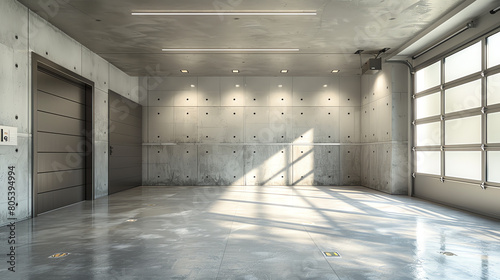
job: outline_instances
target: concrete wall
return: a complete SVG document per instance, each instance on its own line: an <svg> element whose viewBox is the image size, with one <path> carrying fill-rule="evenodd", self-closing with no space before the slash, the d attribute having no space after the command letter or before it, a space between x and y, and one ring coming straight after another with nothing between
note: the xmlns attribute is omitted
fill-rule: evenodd
<svg viewBox="0 0 500 280"><path fill-rule="evenodd" d="M79 75L95 82L95 121L94 125L95 167L94 182L96 198L107 195L107 160L108 138L107 133L108 111L107 97L108 89L113 90L135 101L139 101L138 78L130 77L80 44L22 5L13 0L1 0L0 6L0 125L18 127L18 146L0 146L0 186L7 186L7 166L15 166L16 172L16 194L18 205L14 215L19 219L24 219L30 217L32 212L31 205L31 166L32 162L31 133L31 52L35 52ZM7 223L7 188L1 187L0 192L0 225Z"/></svg>
<svg viewBox="0 0 500 280"><path fill-rule="evenodd" d="M408 108L408 70L406 66L397 64L384 64L380 72L372 75L362 75L361 80L361 155L361 185L392 194L408 194L408 184Z"/></svg>
<svg viewBox="0 0 500 280"><path fill-rule="evenodd" d="M143 183L149 185L342 185L358 185L360 181L360 76L334 77L154 77L141 79L141 87L145 87L144 112L144 152Z"/></svg>

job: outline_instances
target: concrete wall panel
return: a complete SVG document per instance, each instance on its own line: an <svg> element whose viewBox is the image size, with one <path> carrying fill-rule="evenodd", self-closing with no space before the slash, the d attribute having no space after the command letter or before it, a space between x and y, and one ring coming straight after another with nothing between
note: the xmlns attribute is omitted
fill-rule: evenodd
<svg viewBox="0 0 500 280"><path fill-rule="evenodd" d="M148 114L148 120L149 130L148 137L150 142L155 143L159 143L174 142L174 107L149 107Z"/></svg>
<svg viewBox="0 0 500 280"><path fill-rule="evenodd" d="M360 106L361 98L361 80L360 76L341 76L339 83L339 105L342 106L352 107L355 106Z"/></svg>
<svg viewBox="0 0 500 280"><path fill-rule="evenodd" d="M364 186L370 187L371 185L371 181L372 181L370 173L371 165L371 156L372 150L370 149L370 145L365 145L361 146L361 184Z"/></svg>
<svg viewBox="0 0 500 280"><path fill-rule="evenodd" d="M2 96L2 100L0 104L0 120L2 125L17 127L18 129L18 133L28 133L29 129L28 123L29 123L28 109L30 105L29 103L28 86L26 82L28 79L28 63L26 55L22 55L11 48L5 46L0 43L0 61L2 62L0 66L0 91Z"/></svg>
<svg viewBox="0 0 500 280"><path fill-rule="evenodd" d="M197 86L197 77L153 77L148 80L148 90L163 91L188 91L192 89L192 85Z"/></svg>
<svg viewBox="0 0 500 280"><path fill-rule="evenodd" d="M228 127L239 127L243 128L244 122L244 115L245 111L243 107L221 107L221 117L224 121L224 123L227 123Z"/></svg>
<svg viewBox="0 0 500 280"><path fill-rule="evenodd" d="M238 134L232 135L231 136L233 140L232 140L228 137L227 132L223 127L201 127L199 128L198 129L198 142L201 143L225 143L227 142L234 143L236 139L240 138L240 142L243 136ZM228 141L225 140L228 139Z"/></svg>
<svg viewBox="0 0 500 280"><path fill-rule="evenodd" d="M361 146L340 146L340 157L341 179L341 185L361 185L361 165L362 167L361 158L361 153L362 149Z"/></svg>
<svg viewBox="0 0 500 280"><path fill-rule="evenodd" d="M313 185L315 177L314 178L315 166L315 153L314 146L308 145L302 145L300 146L293 146L292 151L293 160L292 163L292 170L293 174L292 179L292 185Z"/></svg>
<svg viewBox="0 0 500 280"><path fill-rule="evenodd" d="M199 77L196 86L198 97L194 106L188 106L186 96L181 93L177 99L170 94L170 99L165 99L160 95L160 91L189 91L189 83L195 82L184 78L177 82L168 77L154 90L149 90L149 104L160 105L148 108L149 142L171 142L179 144L186 143L198 148L197 159L198 172L197 185L218 185L239 184L260 185L279 185L296 183L303 184L336 185L343 181L340 170L341 156L338 144L341 139L341 122L344 142L354 143L359 139L360 121L359 107L354 105L340 109L341 81L338 77L313 78L267 77ZM286 157L289 164L293 158L290 143L298 144L302 143L310 147L314 155L303 158L295 152L298 161L289 166L288 171L282 171ZM342 88L346 106L359 99L359 90L354 83L361 78L355 77L348 80ZM311 100L308 106L292 106L294 96L292 92L296 95L304 91ZM163 128L174 125L175 138L171 139ZM299 175L309 163L314 167L311 174ZM193 138L189 135L195 131L199 132L196 141L186 140ZM161 184L156 175L150 177L154 184ZM288 152L280 155L281 147L290 147ZM331 146L313 145L316 143L337 143ZM295 178L292 178L292 170L296 171ZM348 172L350 177L357 170ZM241 144L232 146L230 142ZM148 166L151 175L151 168L160 168ZM257 175L249 174L253 170ZM194 118L195 110L198 118Z"/></svg>
<svg viewBox="0 0 500 280"><path fill-rule="evenodd" d="M108 93L103 91L99 89L95 89L94 98L94 112L95 117L94 130L94 136L96 141L101 141L108 142Z"/></svg>
<svg viewBox="0 0 500 280"><path fill-rule="evenodd" d="M142 135L143 143L149 143L149 121L148 116L149 118L149 110L150 108L146 106L143 106L142 109Z"/></svg>
<svg viewBox="0 0 500 280"><path fill-rule="evenodd" d="M221 95L221 106L245 106L245 79L242 77L220 77Z"/></svg>
<svg viewBox="0 0 500 280"><path fill-rule="evenodd" d="M221 106L220 85L220 79L216 77L198 77L198 85L197 89L198 95L198 106Z"/></svg>
<svg viewBox="0 0 500 280"><path fill-rule="evenodd" d="M106 141L98 141L94 143L94 165L99 167L94 169L94 177L95 179L94 184L95 190L94 197L97 198L109 195L108 194L108 162L109 158L108 149L109 143Z"/></svg>
<svg viewBox="0 0 500 280"><path fill-rule="evenodd" d="M0 44L4 45L9 48L17 50L25 53L27 51L28 35L28 9L24 6L17 3L11 0L6 1L0 1L0 11L2 11L0 19Z"/></svg>
<svg viewBox="0 0 500 280"><path fill-rule="evenodd" d="M149 91L148 98L148 106L161 106L165 107L174 106L174 96L171 91Z"/></svg>
<svg viewBox="0 0 500 280"><path fill-rule="evenodd" d="M176 123L174 126L174 142L177 143L193 143L198 142L199 135L198 134L198 128L197 124L187 123Z"/></svg>
<svg viewBox="0 0 500 280"><path fill-rule="evenodd" d="M356 143L360 142L361 123L360 116L360 107L342 107L338 110L340 111L339 115L340 123L340 143Z"/></svg>
<svg viewBox="0 0 500 280"><path fill-rule="evenodd" d="M138 103L144 108L148 106L148 77L138 77L139 95L139 101Z"/></svg>
<svg viewBox="0 0 500 280"><path fill-rule="evenodd" d="M380 186L379 190L388 193L393 193L392 186L392 179L391 174L392 168L387 168L387 166L392 167L392 144L383 144L381 145L377 145L377 149L378 163L379 165L377 169L379 180Z"/></svg>
<svg viewBox="0 0 500 280"><path fill-rule="evenodd" d="M380 163L379 151L377 148L378 145L374 144L370 144L369 147L370 151L369 152L369 158L370 162L369 169L369 184L370 188L375 188L373 189L380 190L381 188L380 175L381 161Z"/></svg>
<svg viewBox="0 0 500 280"><path fill-rule="evenodd" d="M372 97L376 94L374 92L375 88L375 84L374 83L376 75L362 75L361 78L361 105L363 106L369 104L374 98Z"/></svg>
<svg viewBox="0 0 500 280"><path fill-rule="evenodd" d="M340 159L340 146L314 146L314 162L315 166L314 171L314 185L337 185L341 184Z"/></svg>
<svg viewBox="0 0 500 280"><path fill-rule="evenodd" d="M366 143L372 138L368 138L368 137L370 130L370 116L369 105L367 104L368 105L363 105L360 109L361 128L360 137L360 142L365 143Z"/></svg>
<svg viewBox="0 0 500 280"><path fill-rule="evenodd" d="M200 145L198 148L198 185L244 185L244 161L243 156L244 152L241 146L221 145Z"/></svg>
<svg viewBox="0 0 500 280"><path fill-rule="evenodd" d="M18 204L15 213L15 217L19 219L23 219L31 215L31 197L30 170L29 156L30 142L28 137L20 136L18 139L18 146L0 146L0 167L2 171L2 175L0 177L0 183L5 187L0 190L0 206L2 207L0 210L0 224L4 224L7 223L7 218L11 218L7 214L8 191L7 186L9 186L7 172L9 171L8 167L13 166L15 174L16 200Z"/></svg>
<svg viewBox="0 0 500 280"><path fill-rule="evenodd" d="M293 136L296 143L337 143L340 139L340 132L339 107L294 107L293 110L292 120L293 130Z"/></svg>
<svg viewBox="0 0 500 280"><path fill-rule="evenodd" d="M369 112L369 124L368 141L372 143L377 141L378 137L380 137L379 133L378 135L379 129L380 123L380 115L381 111L378 106L379 102L376 101L371 103L370 104L368 108Z"/></svg>
<svg viewBox="0 0 500 280"><path fill-rule="evenodd" d="M393 64L391 69L392 73L392 92L408 92L409 70L407 66L398 64Z"/></svg>
<svg viewBox="0 0 500 280"><path fill-rule="evenodd" d="M196 107L174 107L174 123L177 124L198 124L198 108Z"/></svg>
<svg viewBox="0 0 500 280"><path fill-rule="evenodd" d="M269 94L271 86L271 77L246 77L245 98L245 102L246 106L257 106L262 107L269 106Z"/></svg>
<svg viewBox="0 0 500 280"><path fill-rule="evenodd" d="M40 55L58 64L71 71L81 75L82 73L82 46L78 42L71 38L61 31L53 26L36 14L30 11L29 14L29 48Z"/></svg>
<svg viewBox="0 0 500 280"><path fill-rule="evenodd" d="M244 131L242 127L229 127L225 129L224 130L223 134L223 139L222 143L243 143L244 141Z"/></svg>
<svg viewBox="0 0 500 280"><path fill-rule="evenodd" d="M245 146L245 169L246 185L287 185L291 174L291 169L289 164L291 160L291 152L289 146L285 145L281 146L275 145L267 145L263 146L259 145L260 146Z"/></svg>
<svg viewBox="0 0 500 280"><path fill-rule="evenodd" d="M198 110L198 124L200 128L206 128L211 127L209 128L222 127L227 126L226 118L223 118L222 115L221 108L219 107L199 107ZM224 117L230 117L229 114Z"/></svg>
<svg viewBox="0 0 500 280"><path fill-rule="evenodd" d="M109 64L109 89L127 98L132 100L132 89L130 88L131 84L131 80L132 78L130 77L122 71L115 66L111 64Z"/></svg>
<svg viewBox="0 0 500 280"><path fill-rule="evenodd" d="M148 183L151 185L196 185L197 177L197 147L192 145L172 145L170 146L150 146L148 149L149 158L150 158Z"/></svg>
<svg viewBox="0 0 500 280"><path fill-rule="evenodd" d="M392 139L398 141L408 141L408 129L409 125L408 116L408 95L407 91L402 93L393 93L392 98Z"/></svg>
<svg viewBox="0 0 500 280"><path fill-rule="evenodd" d="M168 94L174 97L174 106L178 107L185 106L197 106L198 100L196 88L191 90L177 91L169 91Z"/></svg>
<svg viewBox="0 0 500 280"><path fill-rule="evenodd" d="M340 150L339 146L293 146L293 185L338 185L340 182Z"/></svg>
<svg viewBox="0 0 500 280"><path fill-rule="evenodd" d="M88 49L82 46L82 76L86 78L95 82L95 88L105 92L107 92L109 88L109 63L105 60Z"/></svg>
<svg viewBox="0 0 500 280"><path fill-rule="evenodd" d="M375 133L377 136L376 140L384 142L390 141L392 138L392 96L386 96L375 102L378 120L378 126Z"/></svg>
<svg viewBox="0 0 500 280"><path fill-rule="evenodd" d="M268 93L269 99L269 106L292 106L293 98L292 89L293 83L293 79L290 77L271 77L269 82L270 86Z"/></svg>
<svg viewBox="0 0 500 280"><path fill-rule="evenodd" d="M407 194L408 192L408 145L405 143L399 143L392 146L392 159L391 172L390 176L392 185L391 194Z"/></svg>

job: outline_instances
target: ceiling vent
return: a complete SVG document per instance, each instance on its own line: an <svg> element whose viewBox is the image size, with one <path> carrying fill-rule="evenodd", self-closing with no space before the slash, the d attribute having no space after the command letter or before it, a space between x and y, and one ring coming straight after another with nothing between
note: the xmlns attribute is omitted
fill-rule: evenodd
<svg viewBox="0 0 500 280"><path fill-rule="evenodd" d="M382 63L381 58L370 58L362 67L362 74L375 74L381 70L382 68Z"/></svg>

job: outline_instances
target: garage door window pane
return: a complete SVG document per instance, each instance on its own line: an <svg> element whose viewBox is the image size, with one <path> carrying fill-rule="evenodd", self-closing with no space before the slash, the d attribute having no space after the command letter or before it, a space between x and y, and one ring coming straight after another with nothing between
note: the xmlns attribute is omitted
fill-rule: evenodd
<svg viewBox="0 0 500 280"><path fill-rule="evenodd" d="M417 146L424 146L441 145L441 123L439 122L434 122L436 123L422 124L416 126Z"/></svg>
<svg viewBox="0 0 500 280"><path fill-rule="evenodd" d="M416 119L420 119L428 117L440 115L441 111L441 97L440 93L436 93L421 97L420 97L416 99Z"/></svg>
<svg viewBox="0 0 500 280"><path fill-rule="evenodd" d="M445 176L467 179L474 180L481 180L481 152L471 151L449 151L445 153Z"/></svg>
<svg viewBox="0 0 500 280"><path fill-rule="evenodd" d="M437 151L420 151L416 152L416 157L417 173L429 174L436 175L440 175L441 173L441 152Z"/></svg>
<svg viewBox="0 0 500 280"><path fill-rule="evenodd" d="M488 177L487 179L489 182L500 183L500 171L499 173L500 167L500 151L492 151L487 153L487 169Z"/></svg>
<svg viewBox="0 0 500 280"><path fill-rule="evenodd" d="M474 117L463 118L451 120L445 122L445 144L448 145L476 144L481 144L481 116L472 116Z"/></svg>
<svg viewBox="0 0 500 280"><path fill-rule="evenodd" d="M446 58L444 66L445 70L445 82L449 82L468 75L477 72L481 71L481 42L479 42L462 50Z"/></svg>
<svg viewBox="0 0 500 280"><path fill-rule="evenodd" d="M416 77L415 75L416 83L416 91L417 93L425 90L439 85L440 83L441 72L441 68L440 61L437 62L431 65L416 72Z"/></svg>
<svg viewBox="0 0 500 280"><path fill-rule="evenodd" d="M500 74L496 74L496 75L489 76L487 79L487 93L488 105L500 104Z"/></svg>
<svg viewBox="0 0 500 280"><path fill-rule="evenodd" d="M493 114L488 114L487 119L487 135L488 143L500 143L500 113L491 113ZM500 174L500 170L499 168L499 172Z"/></svg>
<svg viewBox="0 0 500 280"><path fill-rule="evenodd" d="M500 64L500 33L491 36L487 38L488 54L488 64L487 62L488 67L492 67Z"/></svg>
<svg viewBox="0 0 500 280"><path fill-rule="evenodd" d="M451 88L445 91L445 112L448 113L460 111L475 108L481 107L481 80L477 80L455 87Z"/></svg>

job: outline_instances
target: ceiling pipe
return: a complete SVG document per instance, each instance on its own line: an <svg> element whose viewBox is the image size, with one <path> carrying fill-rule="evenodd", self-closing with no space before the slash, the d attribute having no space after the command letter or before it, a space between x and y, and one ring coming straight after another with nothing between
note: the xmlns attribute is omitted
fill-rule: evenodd
<svg viewBox="0 0 500 280"><path fill-rule="evenodd" d="M465 31L471 28L473 28L475 27L475 23L474 21L470 21L463 27L458 30L452 34L443 39L417 54L412 57L412 59L416 59L421 56L435 48L451 39Z"/></svg>
<svg viewBox="0 0 500 280"><path fill-rule="evenodd" d="M494 9L490 10L490 14L494 14L498 12L500 10L500 6Z"/></svg>

